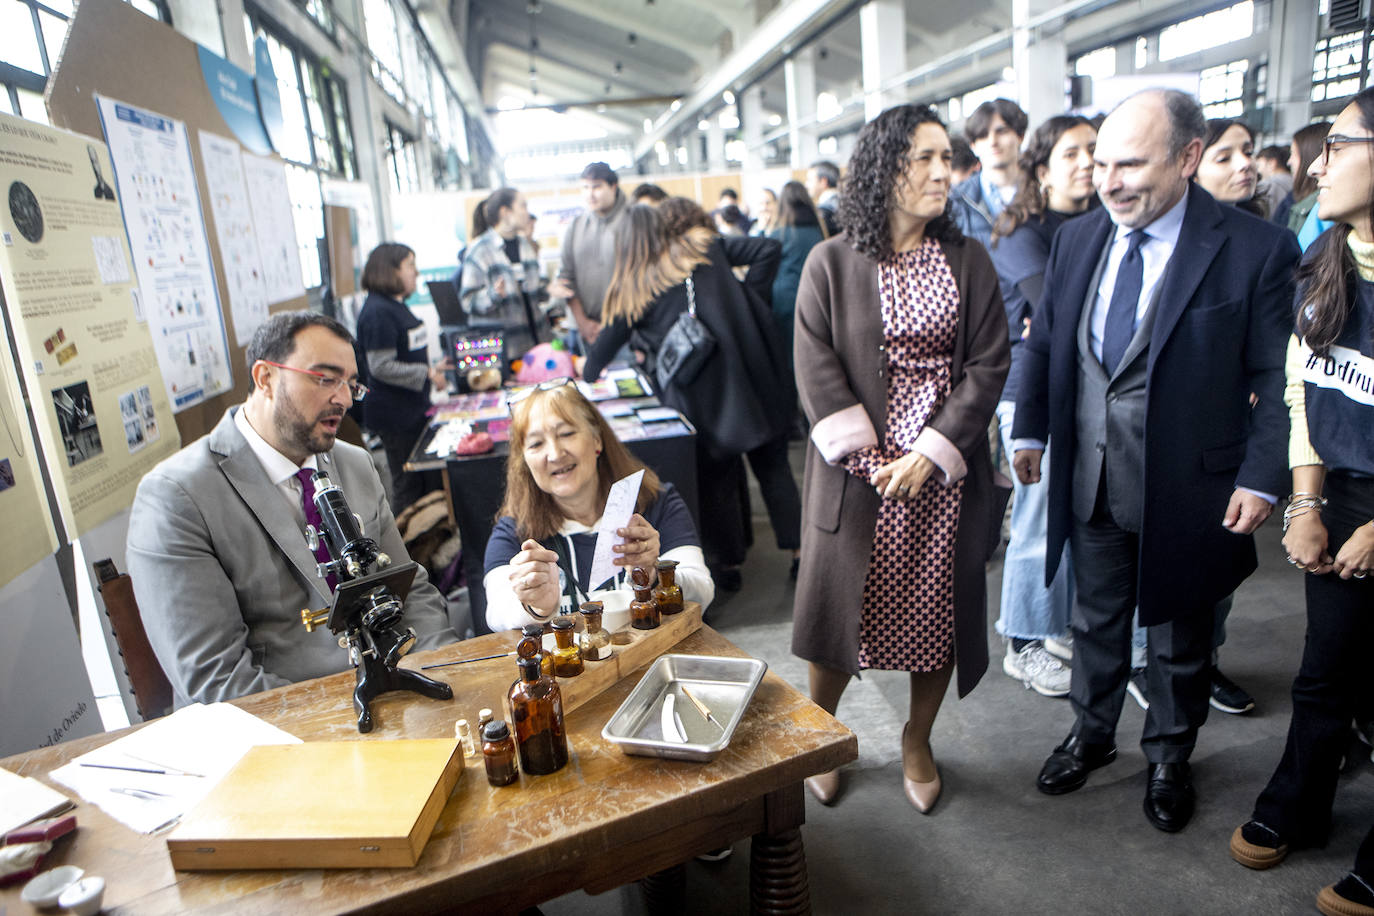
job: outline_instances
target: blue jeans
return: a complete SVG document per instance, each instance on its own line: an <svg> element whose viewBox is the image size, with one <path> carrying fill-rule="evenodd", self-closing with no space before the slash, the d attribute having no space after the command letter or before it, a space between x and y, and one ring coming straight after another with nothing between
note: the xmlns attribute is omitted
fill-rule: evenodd
<svg viewBox="0 0 1374 916"><path fill-rule="evenodd" d="M1212 653L1212 663L1216 665L1218 652L1226 637L1225 624L1233 605L1234 593L1221 600L1215 607ZM1146 664L1146 634L1137 621L1133 626L1132 637L1132 669L1144 668Z"/></svg>
<svg viewBox="0 0 1374 916"><path fill-rule="evenodd" d="M1070 554L1066 544L1057 573L1050 587L1045 588L1049 449L1042 456L1042 481L1026 487L1013 477L1013 499L1010 526L1010 540L1005 553L999 618L996 623L996 631L1009 638L1034 639L1062 636L1067 630L1074 593ZM997 405L997 414L1003 446L1009 459L1012 454L1010 436L1014 415L1015 402L1003 401Z"/></svg>

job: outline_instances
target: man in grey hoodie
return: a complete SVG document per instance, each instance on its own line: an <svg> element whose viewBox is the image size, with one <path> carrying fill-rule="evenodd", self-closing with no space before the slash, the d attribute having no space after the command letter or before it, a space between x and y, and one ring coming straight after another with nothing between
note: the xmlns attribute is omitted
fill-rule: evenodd
<svg viewBox="0 0 1374 916"><path fill-rule="evenodd" d="M561 250L562 262L558 278L549 288L550 295L567 299L569 308L576 322L578 333L584 347L594 341L599 331L602 304L615 267L616 254L614 244L615 228L627 207L627 199L619 187L617 174L605 162L593 162L581 173L581 186L588 208L570 225Z"/></svg>

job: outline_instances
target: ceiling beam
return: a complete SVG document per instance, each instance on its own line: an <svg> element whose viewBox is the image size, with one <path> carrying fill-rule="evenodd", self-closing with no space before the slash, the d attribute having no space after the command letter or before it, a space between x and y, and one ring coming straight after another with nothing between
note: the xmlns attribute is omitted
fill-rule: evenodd
<svg viewBox="0 0 1374 916"><path fill-rule="evenodd" d="M604 28L609 27L611 35L619 35L622 39L632 31L640 38L647 39L666 48L679 51L689 56L700 66L713 61L718 57L716 41L704 44L693 40L688 36L637 17L628 17L616 10L604 9L595 3L579 3L575 5L544 1L545 9L555 7L571 16L595 22ZM540 30L537 20L535 30Z"/></svg>
<svg viewBox="0 0 1374 916"><path fill-rule="evenodd" d="M540 36L538 49L534 55L536 60L545 59L597 76L605 84L632 86L635 92L663 91L665 70L661 62L657 67L643 63L632 57L621 58L622 68L620 74L614 71L614 61L605 54L559 36L545 37ZM489 49L498 46L517 51L529 59L528 36L522 36L506 28L493 28L488 31L485 47ZM688 78L684 78L679 85L685 85Z"/></svg>
<svg viewBox="0 0 1374 916"><path fill-rule="evenodd" d="M736 44L736 50L697 82L690 97L674 112L670 112L636 145L635 156L637 160L649 154L659 140L665 140L685 124L690 124L704 106L713 103L725 91L761 69L761 65L770 65L793 50L796 45L810 37L813 30L850 5L853 0L792 0L773 11L743 42Z"/></svg>

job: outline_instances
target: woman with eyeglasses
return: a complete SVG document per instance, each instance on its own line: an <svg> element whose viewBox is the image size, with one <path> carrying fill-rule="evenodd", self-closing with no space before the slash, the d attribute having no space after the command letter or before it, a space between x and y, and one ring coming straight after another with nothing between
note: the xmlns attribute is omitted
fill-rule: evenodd
<svg viewBox="0 0 1374 916"><path fill-rule="evenodd" d="M360 282L368 294L358 318L356 347L359 367L369 392L363 404L364 426L381 438L391 476L391 509L396 516L430 490L442 489L441 471L416 473L403 471L406 459L426 427L432 385L445 388L444 370L454 367L450 358L431 367L428 357L428 335L425 325L404 303L416 290L418 275L414 251L405 244L382 243L369 254Z"/></svg>
<svg viewBox="0 0 1374 916"><path fill-rule="evenodd" d="M664 482L626 449L594 405L567 379L555 379L537 386L511 404L510 451L507 461L505 498L485 553L486 621L493 631L544 621L562 611L572 611L601 589L629 590L626 573L633 566L652 566L657 559L678 561L677 579L686 600L699 602L704 609L714 597L714 588L688 507L671 483ZM598 528L612 483L642 469L644 474L630 523L616 532L625 542L615 547L618 575L601 583L590 580Z"/></svg>
<svg viewBox="0 0 1374 916"><path fill-rule="evenodd" d="M1294 489L1284 514L1283 545L1290 564L1305 573L1307 625L1303 659L1292 689L1293 710L1284 753L1270 781L1257 800L1251 819L1234 831L1229 848L1234 859L1253 869L1277 866L1291 850L1324 845L1329 839L1341 760L1349 742L1351 718L1367 711L1371 695L1370 647L1374 641L1374 485L1374 241L1374 88L1359 93L1337 118L1310 173L1316 182L1318 216L1335 224L1310 247L1297 274L1296 331L1288 347L1286 394L1291 420L1289 455ZM1321 890L1315 902L1323 914L1374 914L1374 831L1370 829L1357 852L1354 869L1340 881Z"/></svg>

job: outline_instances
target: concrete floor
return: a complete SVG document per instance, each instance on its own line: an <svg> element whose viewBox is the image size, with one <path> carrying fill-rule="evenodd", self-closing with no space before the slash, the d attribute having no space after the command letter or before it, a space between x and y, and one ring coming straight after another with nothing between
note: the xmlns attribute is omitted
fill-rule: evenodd
<svg viewBox="0 0 1374 916"><path fill-rule="evenodd" d="M933 744L944 782L944 794L930 816L918 815L902 795L899 737L906 714L907 682L903 673L873 672L852 684L839 708L839 718L859 735L860 759L846 768L838 804L827 809L808 795L805 840L813 911L820 914L1053 913L1122 914L1314 914L1314 895L1351 868L1356 847L1374 818L1374 787L1368 757L1339 787L1332 840L1325 850L1298 852L1271 872L1253 872L1234 863L1226 853L1230 833L1245 820L1281 753L1290 713L1288 693L1301 654L1304 625L1301 575L1284 563L1277 518L1260 530L1260 569L1239 590L1222 659L1223 669L1255 695L1258 708L1244 717L1212 712L1192 760L1200 804L1189 827L1170 836L1150 827L1142 812L1145 763L1137 743L1144 713L1128 699L1119 730L1120 757L1075 793L1057 798L1042 795L1033 784L1040 765L1073 724L1068 701L1043 698L1001 673L1002 642L993 630L1001 576L1000 556L988 567L990 669L975 691L959 702L952 688L935 727ZM789 653L793 588L787 577L788 556L778 550L755 493L755 545L744 568L743 591L717 599L710 612L711 625L805 692L805 665ZM725 862L688 864L688 914L736 914L748 912L748 843L743 840ZM541 906L547 916L643 913L637 886L630 886L593 897L579 891Z"/></svg>

